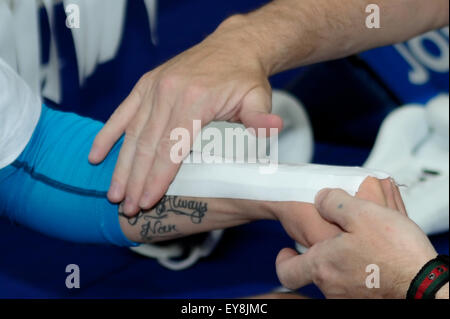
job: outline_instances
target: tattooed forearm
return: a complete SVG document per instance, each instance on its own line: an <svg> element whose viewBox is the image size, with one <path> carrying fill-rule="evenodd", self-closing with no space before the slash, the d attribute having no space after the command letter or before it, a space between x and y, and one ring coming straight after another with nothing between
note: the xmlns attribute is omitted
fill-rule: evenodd
<svg viewBox="0 0 450 319"><path fill-rule="evenodd" d="M169 213L173 213L177 215L181 215L188 216L193 224L200 224L208 210L208 205L206 202L184 199L177 196L165 196L153 209L140 211L137 216L131 217L127 216L123 213L122 204L119 208L119 216L127 219L129 224L135 226L141 218L147 219L153 219L160 220L168 217Z"/></svg>
<svg viewBox="0 0 450 319"><path fill-rule="evenodd" d="M174 224L163 224L160 220L154 221L150 220L142 224L141 229L140 235L144 242L150 242L156 238L154 237L172 236L176 233L179 233Z"/></svg>
<svg viewBox="0 0 450 319"><path fill-rule="evenodd" d="M208 209L208 204L205 202L184 199L180 197L176 196L166 196L155 206L155 211L159 218L166 216L170 213L173 213L177 215L184 215L190 217L192 223L196 224L200 224Z"/></svg>
<svg viewBox="0 0 450 319"><path fill-rule="evenodd" d="M144 242L150 242L162 237L178 237L182 235L178 229L177 225L184 222L176 217L179 216L184 216L188 217L192 224L201 224L208 210L208 203L196 200L188 199L176 196L165 196L155 207L149 210L140 211L136 216L132 217L126 216L123 212L122 204L119 208L119 216L127 220L128 225L139 228L140 239Z"/></svg>

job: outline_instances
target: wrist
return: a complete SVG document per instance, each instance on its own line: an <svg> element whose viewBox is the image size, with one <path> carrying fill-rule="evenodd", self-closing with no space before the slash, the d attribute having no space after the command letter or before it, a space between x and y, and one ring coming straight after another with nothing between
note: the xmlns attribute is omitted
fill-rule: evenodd
<svg viewBox="0 0 450 319"><path fill-rule="evenodd" d="M406 296L407 299L425 299L448 298L449 265L449 257L445 255L439 255L436 257L431 257L420 269L411 281Z"/></svg>
<svg viewBox="0 0 450 319"><path fill-rule="evenodd" d="M384 293L383 296L384 298L395 299L405 299L407 295L408 290L411 284L415 277L426 263L433 259L437 256L437 252L433 249L429 249L422 251L422 253L414 256L414 260L412 259L405 260L401 262L396 263L396 270L391 269L393 276L391 281L392 283L389 290Z"/></svg>
<svg viewBox="0 0 450 319"><path fill-rule="evenodd" d="M245 200L239 199L216 199L212 202L214 210L219 211L224 214L232 216L233 219L237 219L243 222L250 222L260 220L272 220L276 219L274 215L273 208L270 202L264 201Z"/></svg>
<svg viewBox="0 0 450 319"><path fill-rule="evenodd" d="M212 39L217 39L220 43L224 44L231 49L233 54L238 56L237 61L241 55L247 59L245 60L240 59L241 62L252 63L255 67L259 68L266 77L272 76L273 65L264 44L259 33L253 24L249 15L237 14L226 18L219 26L211 36Z"/></svg>
<svg viewBox="0 0 450 319"><path fill-rule="evenodd" d="M250 213L253 218L253 220L278 220L276 211L274 208L274 204L273 202L265 201L250 201L249 203L250 205L246 207L245 206L243 207L246 212L247 215Z"/></svg>

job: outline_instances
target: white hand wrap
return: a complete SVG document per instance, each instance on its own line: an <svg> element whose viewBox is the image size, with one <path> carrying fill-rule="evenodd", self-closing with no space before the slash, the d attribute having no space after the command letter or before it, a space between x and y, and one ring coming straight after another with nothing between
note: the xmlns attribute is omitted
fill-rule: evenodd
<svg viewBox="0 0 450 319"><path fill-rule="evenodd" d="M322 188L342 188L351 195L355 195L364 179L370 176L382 179L390 177L383 172L355 167L343 167L307 164L287 165L281 163L273 174L262 174L260 169L261 165L257 164L184 164L181 168L175 180L168 190L167 195L214 198L226 198L269 201L291 201L313 203L316 195Z"/></svg>

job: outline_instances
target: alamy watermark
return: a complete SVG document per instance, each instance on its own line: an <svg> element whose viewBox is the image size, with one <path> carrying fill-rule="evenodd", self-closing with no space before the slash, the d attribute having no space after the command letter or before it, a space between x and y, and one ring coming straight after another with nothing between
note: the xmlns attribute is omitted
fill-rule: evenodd
<svg viewBox="0 0 450 319"><path fill-rule="evenodd" d="M74 264L70 264L66 266L65 272L70 274L66 277L65 284L68 289L79 288L80 288L80 269L78 265Z"/></svg>
<svg viewBox="0 0 450 319"><path fill-rule="evenodd" d="M365 268L366 273L370 273L366 278L365 283L366 287L370 289L376 288L380 288L380 269L378 265L374 264L369 264L371 265L367 265L366 270Z"/></svg>
<svg viewBox="0 0 450 319"><path fill-rule="evenodd" d="M376 4L368 4L366 8L365 12L370 14L366 17L366 27L370 29L377 29L381 28L380 23L380 7Z"/></svg>
<svg viewBox="0 0 450 319"><path fill-rule="evenodd" d="M69 4L65 7L66 19L65 23L67 28L72 29L79 29L80 27L80 9L78 5L74 4Z"/></svg>
<svg viewBox="0 0 450 319"><path fill-rule="evenodd" d="M231 124L220 129L220 128L211 125L206 127L202 130L202 124L200 120L194 120L193 123L192 131L190 132L187 128L176 128L171 131L170 138L173 143L170 150L170 158L172 162L178 164L182 162L199 164L200 163L212 164L233 163L242 163L259 164L259 171L263 174L270 174L275 173L278 168L278 129L274 128L270 128L268 132L264 127L257 130ZM191 133L197 137L194 143L191 143ZM191 144L193 145L191 153Z"/></svg>

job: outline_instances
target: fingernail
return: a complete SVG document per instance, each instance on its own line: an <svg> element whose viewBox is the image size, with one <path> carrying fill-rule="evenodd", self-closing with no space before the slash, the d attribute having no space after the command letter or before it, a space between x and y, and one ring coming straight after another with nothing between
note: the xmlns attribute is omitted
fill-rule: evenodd
<svg viewBox="0 0 450 319"><path fill-rule="evenodd" d="M141 198L140 203L140 207L146 209L150 204L151 197L149 192L144 192L144 193Z"/></svg>
<svg viewBox="0 0 450 319"><path fill-rule="evenodd" d="M316 205L320 205L321 203L331 190L330 188L324 188L326 189L322 189L316 196L315 199L315 203Z"/></svg>
<svg viewBox="0 0 450 319"><path fill-rule="evenodd" d="M129 197L128 196L125 200L124 211L126 215L130 215L132 214L134 209L134 205L132 199Z"/></svg>
<svg viewBox="0 0 450 319"><path fill-rule="evenodd" d="M116 200L120 200L121 194L121 187L119 183L115 182L113 182L110 187L109 192L109 197L110 197Z"/></svg>

